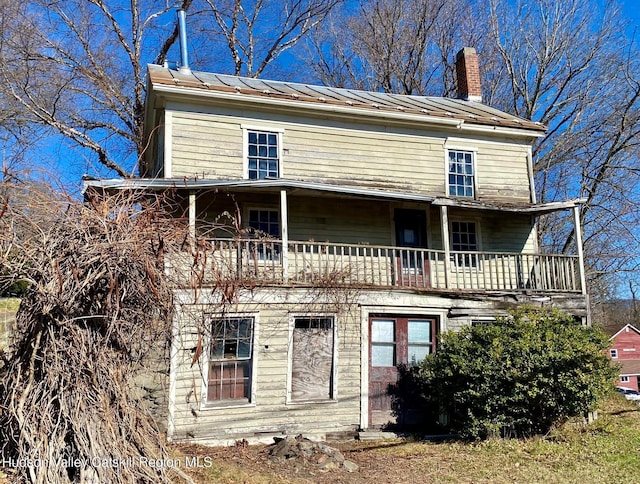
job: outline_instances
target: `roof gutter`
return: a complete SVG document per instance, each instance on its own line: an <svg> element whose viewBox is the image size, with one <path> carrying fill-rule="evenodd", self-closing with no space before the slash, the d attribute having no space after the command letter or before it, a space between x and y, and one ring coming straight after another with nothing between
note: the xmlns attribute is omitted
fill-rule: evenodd
<svg viewBox="0 0 640 484"><path fill-rule="evenodd" d="M473 124L474 125L466 124L461 126L461 130L467 132L508 134L511 135L541 138L546 136L546 132L532 130L525 128L520 129L514 128L495 126L489 126Z"/></svg>

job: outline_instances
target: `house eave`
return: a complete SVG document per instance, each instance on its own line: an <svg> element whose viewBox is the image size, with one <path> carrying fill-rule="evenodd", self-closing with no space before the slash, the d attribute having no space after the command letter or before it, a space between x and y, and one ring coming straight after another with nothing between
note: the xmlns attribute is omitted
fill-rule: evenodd
<svg viewBox="0 0 640 484"><path fill-rule="evenodd" d="M417 193L388 190L350 185L343 185L284 179L246 180L217 180L174 178L172 179L130 179L84 180L83 194L90 189L105 191L153 191L176 190L237 189L271 191L288 190L332 194L338 196L426 203L434 205L486 211L496 211L537 215L571 209L581 204L585 203L586 199L582 198L564 201L531 204L527 203L520 204L460 199Z"/></svg>

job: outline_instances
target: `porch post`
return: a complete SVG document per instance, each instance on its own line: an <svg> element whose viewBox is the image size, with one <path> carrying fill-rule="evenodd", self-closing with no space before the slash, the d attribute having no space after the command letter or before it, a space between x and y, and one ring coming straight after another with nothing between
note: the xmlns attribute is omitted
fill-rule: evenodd
<svg viewBox="0 0 640 484"><path fill-rule="evenodd" d="M280 191L280 205L281 227L282 251L283 282L288 282L289 277L288 264L288 210L287 193L284 189Z"/></svg>
<svg viewBox="0 0 640 484"><path fill-rule="evenodd" d="M578 255L580 279L581 283L582 294L587 294L586 279L584 261L583 242L581 225L580 218L580 205L573 206L574 222L574 236Z"/></svg>
<svg viewBox="0 0 640 484"><path fill-rule="evenodd" d="M194 190L189 191L188 206L189 226L189 230L190 236L194 239L196 235L196 196Z"/></svg>
<svg viewBox="0 0 640 484"><path fill-rule="evenodd" d="M448 220L448 211L447 206L443 205L440 207L441 217L441 221L442 243L444 251L444 268L445 284L445 288L449 288L449 281L450 259L449 229Z"/></svg>

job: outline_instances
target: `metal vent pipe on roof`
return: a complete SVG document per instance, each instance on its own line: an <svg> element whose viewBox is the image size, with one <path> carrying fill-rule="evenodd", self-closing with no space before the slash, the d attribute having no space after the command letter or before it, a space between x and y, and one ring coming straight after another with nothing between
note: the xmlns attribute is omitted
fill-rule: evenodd
<svg viewBox="0 0 640 484"><path fill-rule="evenodd" d="M187 39L186 30L186 13L183 9L179 9L177 13L178 17L179 33L179 38L181 58L180 64L179 71L187 74L191 74L191 70L189 66L188 57Z"/></svg>

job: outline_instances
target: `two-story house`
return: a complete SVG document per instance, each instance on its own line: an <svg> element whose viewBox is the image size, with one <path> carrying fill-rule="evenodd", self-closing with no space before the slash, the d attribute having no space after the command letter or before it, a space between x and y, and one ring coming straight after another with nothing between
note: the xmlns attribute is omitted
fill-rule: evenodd
<svg viewBox="0 0 640 484"><path fill-rule="evenodd" d="M459 98L411 96L245 78L149 65L145 128L152 141L139 179L86 181L88 187L107 189L174 190L181 197L194 234L207 234L210 242L209 267L215 274L203 279L201 292L176 290L178 305L169 379L168 438L223 444L242 438L255 441L280 435L304 433L316 437L378 427L392 420L389 386L396 380L398 363L415 363L437 349L438 333L492 318L524 303L557 307L587 321L588 313L577 201L536 203L531 144L545 133L545 126L482 105L476 51L467 48L458 53ZM578 242L573 255L541 253L536 232L536 218L557 210L573 211ZM220 281L235 281L233 302L221 304ZM195 319L205 323L206 334L195 327Z"/></svg>
<svg viewBox="0 0 640 484"><path fill-rule="evenodd" d="M636 390L640 390L640 330L631 324L627 324L610 338L611 343L611 347L609 351L612 362L621 364L620 379L615 385Z"/></svg>

